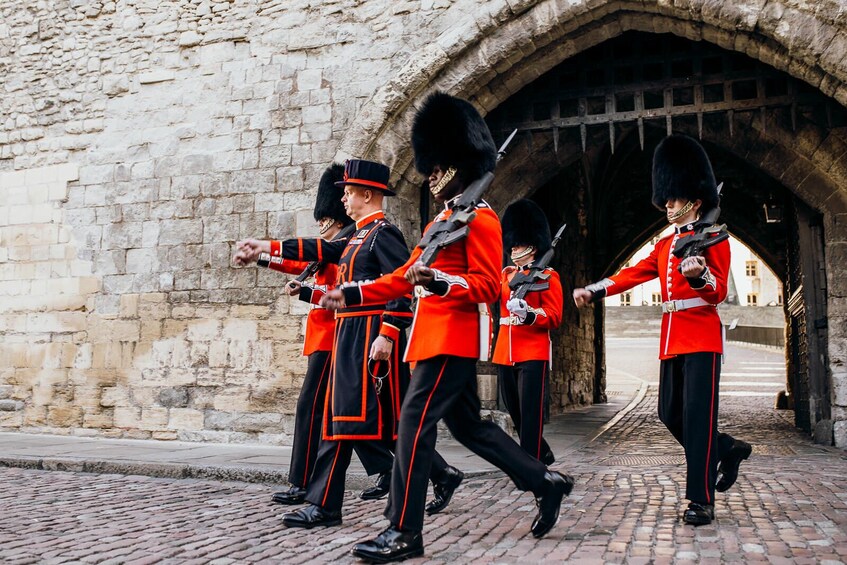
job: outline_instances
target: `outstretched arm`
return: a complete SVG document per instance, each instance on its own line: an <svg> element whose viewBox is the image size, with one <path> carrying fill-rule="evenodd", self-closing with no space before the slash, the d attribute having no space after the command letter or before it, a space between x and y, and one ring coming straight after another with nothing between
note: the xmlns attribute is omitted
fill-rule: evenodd
<svg viewBox="0 0 847 565"><path fill-rule="evenodd" d="M576 305L580 307L603 298L624 292L638 285L658 277L658 249L654 247L649 256L643 259L633 266L622 270L615 275L582 288L576 288L573 292L573 297Z"/></svg>

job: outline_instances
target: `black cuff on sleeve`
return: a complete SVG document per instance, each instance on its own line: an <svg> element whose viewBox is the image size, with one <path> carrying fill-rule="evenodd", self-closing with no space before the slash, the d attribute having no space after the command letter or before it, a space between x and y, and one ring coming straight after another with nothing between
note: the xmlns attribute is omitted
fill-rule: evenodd
<svg viewBox="0 0 847 565"><path fill-rule="evenodd" d="M702 288L706 286L706 281L702 278L696 277L698 278L690 278L686 277L688 283L691 288L696 290Z"/></svg>
<svg viewBox="0 0 847 565"><path fill-rule="evenodd" d="M347 307L359 305L362 301L362 297L360 289L358 285L347 286L341 287L341 290L344 295L345 303Z"/></svg>
<svg viewBox="0 0 847 565"><path fill-rule="evenodd" d="M591 291L592 293L589 303L594 303L598 301L602 300L606 297L607 293L606 289L602 288L595 291Z"/></svg>
<svg viewBox="0 0 847 565"><path fill-rule="evenodd" d="M537 316L535 312L528 311L526 316L523 322L522 321L522 325L530 325L534 324L537 318Z"/></svg>
<svg viewBox="0 0 847 565"><path fill-rule="evenodd" d="M449 282L442 280L434 279L424 288L432 293L440 296L444 296L448 294L449 290Z"/></svg>
<svg viewBox="0 0 847 565"><path fill-rule="evenodd" d="M698 277L686 277L687 282L692 289L697 290L704 288L708 284L709 270L706 266Z"/></svg>
<svg viewBox="0 0 847 565"><path fill-rule="evenodd" d="M307 303L311 303L312 296L313 290L311 286L305 285L301 285L299 293L299 300Z"/></svg>

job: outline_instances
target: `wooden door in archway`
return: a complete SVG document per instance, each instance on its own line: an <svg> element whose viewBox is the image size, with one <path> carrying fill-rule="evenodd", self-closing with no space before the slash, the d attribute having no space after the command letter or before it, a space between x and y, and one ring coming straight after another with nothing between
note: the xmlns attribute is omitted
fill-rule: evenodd
<svg viewBox="0 0 847 565"><path fill-rule="evenodd" d="M786 312L788 321L787 334L788 388L793 400L796 425L812 435L817 443L831 444L833 440L831 413L829 366L827 343L827 284L825 275L824 236L821 216L795 198L789 218L789 229L788 270L786 284Z"/></svg>

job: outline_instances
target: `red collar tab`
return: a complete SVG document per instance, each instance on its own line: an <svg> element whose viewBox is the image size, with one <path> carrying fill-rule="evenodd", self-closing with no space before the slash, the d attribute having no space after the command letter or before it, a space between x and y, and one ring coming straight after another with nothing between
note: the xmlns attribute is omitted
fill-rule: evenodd
<svg viewBox="0 0 847 565"><path fill-rule="evenodd" d="M368 215L356 222L357 229L360 229L369 224L373 222L385 218L384 213L381 209Z"/></svg>

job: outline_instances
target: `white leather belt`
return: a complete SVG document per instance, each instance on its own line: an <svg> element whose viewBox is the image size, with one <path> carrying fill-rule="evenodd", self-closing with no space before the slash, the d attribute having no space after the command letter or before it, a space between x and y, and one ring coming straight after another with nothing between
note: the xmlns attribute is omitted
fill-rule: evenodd
<svg viewBox="0 0 847 565"><path fill-rule="evenodd" d="M697 297L697 298L686 299L667 301L662 304L662 313L669 313L676 312L692 308L706 306L715 306L701 298Z"/></svg>
<svg viewBox="0 0 847 565"><path fill-rule="evenodd" d="M427 290L421 285L416 285L414 288L414 293L415 297L420 298L428 297L434 294Z"/></svg>
<svg viewBox="0 0 847 565"><path fill-rule="evenodd" d="M507 326L512 325L521 325L519 321L516 317L513 316L509 317L501 317L498 324Z"/></svg>
<svg viewBox="0 0 847 565"><path fill-rule="evenodd" d="M478 303L479 319L479 327L480 351L479 360L488 362L491 348L491 330L490 313L487 304L483 303Z"/></svg>

